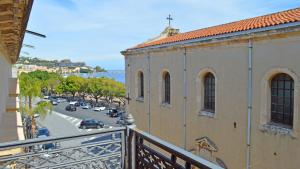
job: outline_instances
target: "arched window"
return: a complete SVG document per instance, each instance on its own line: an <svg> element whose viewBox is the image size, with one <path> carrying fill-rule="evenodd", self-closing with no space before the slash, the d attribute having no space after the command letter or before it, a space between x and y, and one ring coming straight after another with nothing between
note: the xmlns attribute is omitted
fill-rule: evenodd
<svg viewBox="0 0 300 169"><path fill-rule="evenodd" d="M209 112L214 112L215 110L215 78L213 74L209 72L209 73L206 74L204 78L204 110L211 111Z"/></svg>
<svg viewBox="0 0 300 169"><path fill-rule="evenodd" d="M284 73L281 73L274 76L271 81L271 122L278 123L290 126L290 127L293 126L293 121L294 93L294 82L292 78L288 75Z"/></svg>
<svg viewBox="0 0 300 169"><path fill-rule="evenodd" d="M140 72L139 75L139 97L144 98L144 79L143 72Z"/></svg>
<svg viewBox="0 0 300 169"><path fill-rule="evenodd" d="M163 87L164 89L163 102L164 103L170 104L170 91L171 93L170 88L171 90L170 85L171 85L170 82L170 74L167 72L165 72L163 76L164 85Z"/></svg>

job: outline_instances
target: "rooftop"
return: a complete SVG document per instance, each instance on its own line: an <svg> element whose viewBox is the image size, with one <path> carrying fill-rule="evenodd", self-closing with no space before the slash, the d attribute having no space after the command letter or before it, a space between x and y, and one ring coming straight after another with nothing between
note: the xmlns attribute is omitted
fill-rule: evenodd
<svg viewBox="0 0 300 169"><path fill-rule="evenodd" d="M33 2L33 0L24 0L20 1L6 0L1 0L0 5L0 38L3 42L4 48L5 48L9 58L14 63L17 61L20 50L21 49L24 36L29 17Z"/></svg>
<svg viewBox="0 0 300 169"><path fill-rule="evenodd" d="M173 36L166 37L161 39L140 44L132 48L126 50L131 50L148 47L166 44L194 39L209 37L219 35L227 34L236 32L240 32L250 30L261 28L274 26L288 23L299 22L300 20L300 8L292 9L275 13L270 14L256 17L238 21L210 27L184 33L180 33Z"/></svg>

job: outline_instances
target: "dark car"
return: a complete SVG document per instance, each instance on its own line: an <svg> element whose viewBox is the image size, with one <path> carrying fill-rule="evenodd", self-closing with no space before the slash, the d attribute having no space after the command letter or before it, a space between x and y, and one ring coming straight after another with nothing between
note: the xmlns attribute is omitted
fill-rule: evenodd
<svg viewBox="0 0 300 169"><path fill-rule="evenodd" d="M77 109L75 105L68 105L68 107L67 105L65 109L68 111L76 111Z"/></svg>
<svg viewBox="0 0 300 169"><path fill-rule="evenodd" d="M41 150L49 150L56 149L58 147L58 143L45 143L47 144L38 145L37 147L33 147L38 149ZM43 138L43 139L48 137L44 135L42 135L37 138Z"/></svg>
<svg viewBox="0 0 300 169"><path fill-rule="evenodd" d="M55 144L51 143L46 143L48 144L43 144L42 147L42 149L47 150L51 149L55 149L56 148Z"/></svg>
<svg viewBox="0 0 300 169"><path fill-rule="evenodd" d="M89 128L102 128L104 127L104 123L100 121L92 119L85 119L87 120L82 120L79 127L80 128L84 129Z"/></svg>
<svg viewBox="0 0 300 169"><path fill-rule="evenodd" d="M119 117L120 114L116 108L113 108L108 110L108 115L111 117Z"/></svg>
<svg viewBox="0 0 300 169"><path fill-rule="evenodd" d="M50 133L48 129L44 127L40 128L37 130L36 136L38 137L43 136L48 136L46 137L50 136Z"/></svg>
<svg viewBox="0 0 300 169"><path fill-rule="evenodd" d="M74 105L77 107L81 106L80 105L79 101L78 103L77 101Z"/></svg>
<svg viewBox="0 0 300 169"><path fill-rule="evenodd" d="M86 105L86 102L84 101L80 101L78 102L80 106Z"/></svg>

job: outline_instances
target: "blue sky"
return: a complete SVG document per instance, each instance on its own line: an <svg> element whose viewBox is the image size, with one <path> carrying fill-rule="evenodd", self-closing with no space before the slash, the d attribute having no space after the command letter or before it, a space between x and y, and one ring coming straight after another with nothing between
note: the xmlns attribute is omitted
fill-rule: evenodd
<svg viewBox="0 0 300 169"><path fill-rule="evenodd" d="M172 22L172 26L180 29L180 32L184 32L233 21L279 11L299 7L300 1L294 0L269 0L265 1L261 0L203 0L35 0L27 29L46 34L47 38L45 39L26 34L24 41L25 44L35 45L35 49L23 48L21 55L25 56L36 57L47 59L70 59L73 61L83 61L92 66L98 65L110 70L124 70L124 60L120 52L125 49L133 46L157 35L167 26L167 22L166 18L170 13L174 19ZM24 54L28 51L29 55Z"/></svg>

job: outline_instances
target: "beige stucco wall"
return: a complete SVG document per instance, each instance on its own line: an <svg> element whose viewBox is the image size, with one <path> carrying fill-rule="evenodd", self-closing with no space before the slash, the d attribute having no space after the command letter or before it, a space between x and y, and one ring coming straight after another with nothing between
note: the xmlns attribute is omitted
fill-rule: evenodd
<svg viewBox="0 0 300 169"><path fill-rule="evenodd" d="M248 49L247 44L232 44L225 46L218 46L194 49L187 53L187 65L189 65L188 72L188 82L187 117L187 129L188 149L194 148L196 139L200 137L206 136L213 140L219 149L219 151L216 155L224 161L228 166L230 168L244 168L245 164L246 144L247 108L247 73L248 69L247 64ZM214 118L203 116L199 116L199 111L200 111L197 100L199 93L195 92L197 87L196 79L201 69L204 69L208 67L213 69L216 75L217 84L216 93L216 110ZM238 128L234 128L234 122L236 122ZM230 160L230 164L226 163Z"/></svg>
<svg viewBox="0 0 300 169"><path fill-rule="evenodd" d="M20 113L15 110L18 106L17 98L18 92L17 78L12 78L12 66L9 60L4 56L7 56L4 49L1 45L1 40L0 43L0 142L12 141L21 139L25 139L24 138L21 119Z"/></svg>
<svg viewBox="0 0 300 169"><path fill-rule="evenodd" d="M0 82L0 115L1 120L3 120L2 116L3 117L4 112L6 112L6 102L8 97L9 87L9 81L8 79L10 78L9 73L10 73L11 65L5 56L3 50L2 52L0 47Z"/></svg>
<svg viewBox="0 0 300 169"><path fill-rule="evenodd" d="M218 152L213 155L223 160L229 168L238 169L245 168L246 164L247 98L248 64L248 45L247 40L233 43L225 43L217 45L190 47L187 48L186 60L187 70L186 74L187 83L184 85L184 49L177 48L169 50L161 49L161 50L128 55L125 57L126 69L126 86L132 100L127 108L129 112L133 114L136 121L137 126L145 131L149 131L149 120L150 122L150 133L179 146L184 147L184 118L183 114L184 110L184 86L187 88L187 104L186 108L187 116L187 131L186 136L187 146L187 150L195 148L195 139L205 136L209 137L218 147ZM290 134L276 134L273 132L266 132L261 130L261 105L264 101L260 99L262 91L261 85L266 73L273 69L287 69L300 77L300 36L294 34L283 38L269 38L268 40L254 39L253 44L253 111L251 161L252 168L259 169L278 169L285 168L294 169L299 168L300 146L299 135L298 131L292 131L297 133L295 137ZM200 116L199 98L201 98L199 90L199 72L205 69L211 70L215 73L217 82L216 95L216 111L214 117ZM165 106L161 104L161 75L164 70L169 71L171 76L171 106ZM145 96L144 101L136 100L136 84L137 72L141 70L144 72ZM150 94L150 112L149 109L149 100L147 90ZM150 77L148 71L148 65L150 62ZM299 123L297 123L295 128L300 128ZM149 78L150 80L150 91L148 83ZM300 86L295 86L296 91ZM294 117L298 119L299 115ZM236 128L233 127L236 122Z"/></svg>
<svg viewBox="0 0 300 169"><path fill-rule="evenodd" d="M254 43L254 57L253 64L255 70L253 76L254 80L253 105L253 154L253 166L256 168L281 168L298 169L300 165L299 156L300 158L300 148L299 131L295 131L297 136L295 138L290 135L274 134L267 132L262 132L259 128L260 121L261 105L264 102L261 99L261 93L263 92L261 88L261 83L266 73L279 68L289 70L297 76L300 76L300 48L299 50L300 42L300 36L287 37L289 38L264 41ZM299 111L293 113L299 122ZM300 82L295 82L295 90L299 90L300 85L296 86ZM294 129L300 127L300 123L296 123ZM300 104L299 100L295 104L296 107Z"/></svg>

